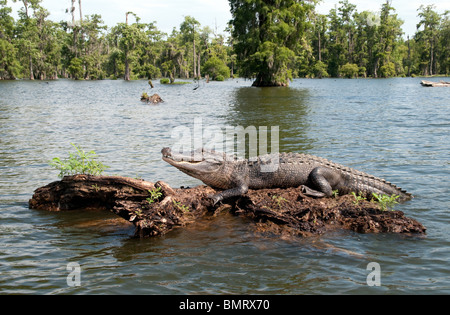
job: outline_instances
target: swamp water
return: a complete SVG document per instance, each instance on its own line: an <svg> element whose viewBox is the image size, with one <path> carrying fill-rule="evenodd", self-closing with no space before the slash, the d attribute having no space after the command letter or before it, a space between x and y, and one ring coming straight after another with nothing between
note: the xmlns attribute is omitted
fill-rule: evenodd
<svg viewBox="0 0 450 315"><path fill-rule="evenodd" d="M289 88L252 88L251 82L240 79L220 82L193 84L170 86L157 84L152 91L146 81L76 81L63 80L44 82L17 81L0 83L0 294L340 294L450 294L450 213L450 88L421 88L419 78L398 78L381 80L295 79ZM192 129L194 120L201 118L204 127L213 126L279 126L280 150L314 154L386 179L413 193L416 199L395 207L428 227L426 237L384 234L376 235L339 231L319 237L286 239L275 236L255 234L249 222L228 214L199 222L154 239L132 239L134 228L109 212L82 211L53 213L28 209L28 202L35 189L56 180L58 172L47 165L53 157L65 158L73 148L70 143L76 143L86 150L95 150L101 161L110 166L105 174L140 177L150 181L164 180L173 187L198 185L198 181L185 175L161 160L160 150L177 142L172 136L173 129L182 125ZM367 286L368 266L372 261L380 264L380 286ZM80 286L68 286L68 263L77 263L81 268ZM143 91L159 94L165 102L156 106L139 102Z"/></svg>

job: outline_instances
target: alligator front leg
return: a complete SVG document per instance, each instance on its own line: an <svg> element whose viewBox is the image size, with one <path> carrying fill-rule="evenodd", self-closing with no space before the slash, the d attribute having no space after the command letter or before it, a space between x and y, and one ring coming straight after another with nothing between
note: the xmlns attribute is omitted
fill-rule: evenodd
<svg viewBox="0 0 450 315"><path fill-rule="evenodd" d="M242 184L234 188L222 191L216 194L209 196L208 197L212 199L213 203L213 205L215 205L219 202L225 199L233 197L240 196L248 192L248 185L244 184Z"/></svg>

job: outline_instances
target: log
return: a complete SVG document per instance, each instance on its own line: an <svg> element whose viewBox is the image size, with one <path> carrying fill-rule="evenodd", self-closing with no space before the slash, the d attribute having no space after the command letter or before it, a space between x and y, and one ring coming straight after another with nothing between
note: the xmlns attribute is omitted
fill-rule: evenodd
<svg viewBox="0 0 450 315"><path fill-rule="evenodd" d="M116 176L75 175L64 178L37 189L29 202L29 208L50 211L59 211L85 209L100 209L109 210L135 225L135 236L143 238L163 235L176 228L183 227L204 217L216 215L224 210L251 220L256 232L280 235L306 236L319 235L338 229L345 229L361 233L381 233L426 234L426 228L416 220L408 218L400 211L381 211L379 206L373 202L361 201L355 205L353 196L340 196L331 198L315 199L305 196L300 188L251 190L243 196L230 199L218 206L213 206L208 196L216 192L214 189L203 185L191 188L173 188L161 181L154 183L138 179Z"/></svg>
<svg viewBox="0 0 450 315"><path fill-rule="evenodd" d="M450 87L450 82L446 82L441 80L442 81L438 82L422 80L421 83L422 86L429 87Z"/></svg>

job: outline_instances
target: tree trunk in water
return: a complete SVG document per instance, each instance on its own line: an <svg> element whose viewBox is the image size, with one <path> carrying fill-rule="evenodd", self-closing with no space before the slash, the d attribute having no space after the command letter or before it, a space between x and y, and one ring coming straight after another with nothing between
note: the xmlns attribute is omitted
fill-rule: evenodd
<svg viewBox="0 0 450 315"><path fill-rule="evenodd" d="M410 39L409 35L407 36L408 42L408 72L407 76L410 77L411 77L411 54Z"/></svg>
<svg viewBox="0 0 450 315"><path fill-rule="evenodd" d="M125 54L125 69L124 80L129 81L130 79L130 70L128 56L128 52L126 49Z"/></svg>
<svg viewBox="0 0 450 315"><path fill-rule="evenodd" d="M34 76L33 69L32 58L31 53L30 51L29 58L29 64L30 76L30 80L34 80Z"/></svg>
<svg viewBox="0 0 450 315"><path fill-rule="evenodd" d="M195 80L197 78L196 65L196 54L195 43L195 39L194 37L193 44L193 76ZM195 34L194 35L195 37Z"/></svg>
<svg viewBox="0 0 450 315"><path fill-rule="evenodd" d="M373 76L374 78L378 78L377 69L378 71L379 58L377 58L375 63L374 65L374 69Z"/></svg>
<svg viewBox="0 0 450 315"><path fill-rule="evenodd" d="M430 41L430 47L431 45L430 50L430 72L429 70L430 75L433 75L433 53L434 55L433 48L433 40Z"/></svg>
<svg viewBox="0 0 450 315"><path fill-rule="evenodd" d="M272 75L268 74L258 74L255 81L253 82L252 86L257 87L285 87L289 85L288 83L280 82L274 80Z"/></svg>
<svg viewBox="0 0 450 315"><path fill-rule="evenodd" d="M318 36L318 55L319 61L322 61L321 52L321 38L320 31L319 29Z"/></svg>
<svg viewBox="0 0 450 315"><path fill-rule="evenodd" d="M197 76L198 74L198 79L201 79L201 54L199 51L198 58L198 62L197 67L198 65L198 69Z"/></svg>

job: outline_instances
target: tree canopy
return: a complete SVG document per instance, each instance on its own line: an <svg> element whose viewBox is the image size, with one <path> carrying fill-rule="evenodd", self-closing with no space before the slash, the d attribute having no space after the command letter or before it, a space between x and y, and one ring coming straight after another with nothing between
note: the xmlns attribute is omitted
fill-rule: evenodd
<svg viewBox="0 0 450 315"><path fill-rule="evenodd" d="M235 42L234 49L238 57L238 65L242 76L249 78L256 78L254 85L259 86L286 86L292 78L292 70L295 66L297 58L301 58L303 52L306 48L305 43L306 29L310 26L307 17L313 10L315 1L304 1L290 0L286 1L260 0L253 1L239 0L229 0L233 18L231 22L233 28L232 35Z"/></svg>
<svg viewBox="0 0 450 315"><path fill-rule="evenodd" d="M201 78L207 76L215 81L237 76L253 79L256 86L286 86L295 77L321 78L328 77L381 77L446 74L450 73L450 31L449 12L439 12L431 5L417 7L418 24L416 33L410 38L405 38L402 29L402 23L390 1L386 1L380 8L379 12L360 11L348 0L343 0L327 14L318 14L315 8L317 0L229 0L232 21L222 33L200 24L193 16L184 16L184 21L168 35L158 29L156 21L143 23L143 18L132 12L124 12L124 21L110 27L105 25L100 14L81 15L81 1L72 0L67 21L54 22L49 19L49 13L42 5L41 0L22 0L20 12L15 20L7 0L0 0L0 79L47 79L70 78L79 80L156 78L161 77L169 78L172 82L178 78ZM79 20L75 13L78 4Z"/></svg>

